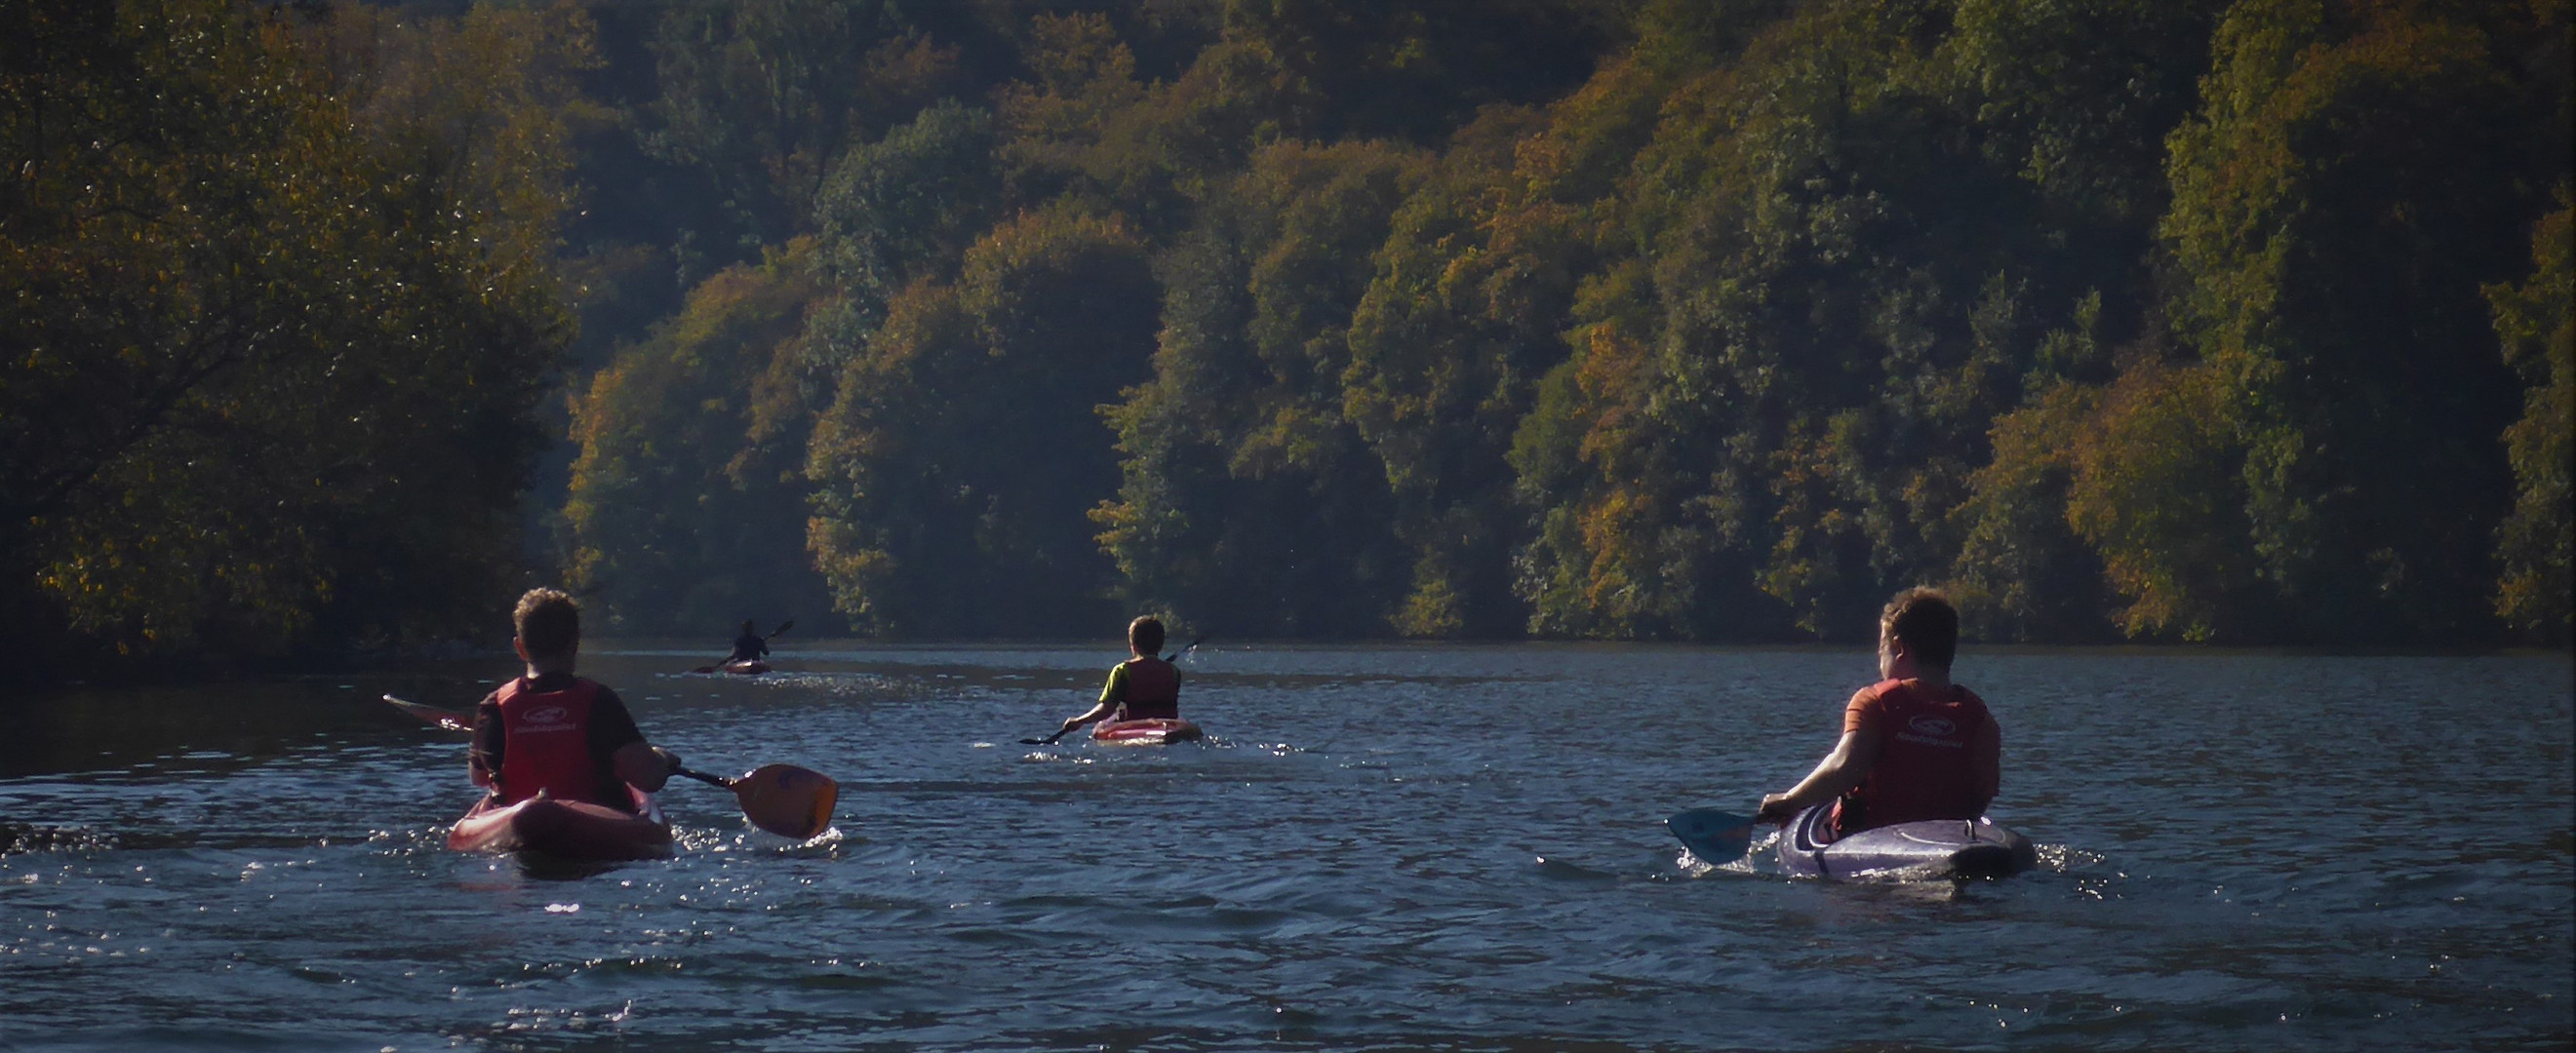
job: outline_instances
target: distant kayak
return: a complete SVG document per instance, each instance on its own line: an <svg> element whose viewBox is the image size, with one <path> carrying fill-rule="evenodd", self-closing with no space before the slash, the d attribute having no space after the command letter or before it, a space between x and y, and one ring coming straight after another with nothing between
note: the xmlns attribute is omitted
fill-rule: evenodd
<svg viewBox="0 0 2576 1053"><path fill-rule="evenodd" d="M2035 846L2023 835L1987 820L1931 820L1880 827L1833 839L1830 801L1802 812L1780 834L1778 854L1783 867L1792 874L1837 879L1872 873L1898 877L1951 878L2003 877L2029 868L2036 863Z"/></svg>
<svg viewBox="0 0 2576 1053"><path fill-rule="evenodd" d="M672 854L672 830L650 794L627 787L638 811L631 813L587 802L536 797L505 807L495 807L488 797L456 822L447 838L448 848L460 851L528 854L559 861L582 862L662 858Z"/></svg>
<svg viewBox="0 0 2576 1053"><path fill-rule="evenodd" d="M1133 720L1104 722L1094 725L1091 738L1099 742L1129 745L1159 745L1172 742L1204 739L1203 731L1191 721L1169 718L1153 718Z"/></svg>
<svg viewBox="0 0 2576 1053"><path fill-rule="evenodd" d="M721 673L743 675L758 675L771 671L771 666L763 660L750 659L748 660L729 660L719 665L698 667L693 671L700 674L712 674Z"/></svg>

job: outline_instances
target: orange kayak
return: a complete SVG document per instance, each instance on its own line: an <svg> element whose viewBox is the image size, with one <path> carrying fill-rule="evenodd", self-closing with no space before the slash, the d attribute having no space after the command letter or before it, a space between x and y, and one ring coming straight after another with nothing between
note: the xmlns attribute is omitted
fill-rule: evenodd
<svg viewBox="0 0 2576 1053"><path fill-rule="evenodd" d="M672 854L672 831L651 795L631 787L627 788L638 811L631 813L587 802L560 800L542 796L497 808L488 796L454 824L447 837L448 848L460 851L533 854L566 861L596 861L662 858Z"/></svg>
<svg viewBox="0 0 2576 1053"><path fill-rule="evenodd" d="M1095 725L1091 737L1098 742L1134 745L1158 745L1174 742L1204 739L1203 731L1191 721L1172 718L1150 718L1133 720L1102 722Z"/></svg>

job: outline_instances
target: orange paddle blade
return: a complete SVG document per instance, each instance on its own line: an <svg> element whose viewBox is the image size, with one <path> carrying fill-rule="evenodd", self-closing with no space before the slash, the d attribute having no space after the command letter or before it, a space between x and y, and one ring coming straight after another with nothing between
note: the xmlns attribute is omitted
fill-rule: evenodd
<svg viewBox="0 0 2576 1053"><path fill-rule="evenodd" d="M837 799L837 784L831 779L809 769L787 764L770 764L746 774L731 784L746 817L760 828L782 836L803 840L816 836L829 826Z"/></svg>

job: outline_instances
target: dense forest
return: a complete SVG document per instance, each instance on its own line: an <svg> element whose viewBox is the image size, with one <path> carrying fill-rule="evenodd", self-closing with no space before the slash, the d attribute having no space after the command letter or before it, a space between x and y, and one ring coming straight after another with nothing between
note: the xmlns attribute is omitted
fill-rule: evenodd
<svg viewBox="0 0 2576 1053"><path fill-rule="evenodd" d="M1984 641L2472 645L2568 641L2576 327L2571 321L2571 0L777 0L545 3L0 0L0 516L0 631L67 656L346 652L490 631L510 589L563 579L618 633L721 636L746 616L904 638L1102 636L1139 610L1238 638L1865 639L1891 590L1943 584Z"/></svg>

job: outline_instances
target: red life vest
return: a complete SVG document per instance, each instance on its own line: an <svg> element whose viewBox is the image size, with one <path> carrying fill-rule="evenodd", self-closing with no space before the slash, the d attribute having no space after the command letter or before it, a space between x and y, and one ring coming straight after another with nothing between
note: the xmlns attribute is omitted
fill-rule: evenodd
<svg viewBox="0 0 2576 1053"><path fill-rule="evenodd" d="M600 802L604 799L599 763L589 746L589 716L600 685L578 677L564 690L533 692L527 679L519 678L501 688L496 694L505 732L503 759L495 788L501 804L510 805L534 796L542 788L558 799Z"/></svg>
<svg viewBox="0 0 2576 1053"><path fill-rule="evenodd" d="M1151 657L1136 657L1125 663L1126 672L1119 720L1177 719L1178 679L1176 670L1170 663Z"/></svg>
<svg viewBox="0 0 2576 1053"><path fill-rule="evenodd" d="M1882 714L1878 754L1865 780L1838 800L1833 822L1837 835L1907 822L1936 819L1975 819L1989 803L1986 788L1996 783L1992 757L1982 756L1976 746L1978 735L1991 718L1982 700L1963 686L1953 685L1945 691L1926 692L1916 682L1892 680L1873 685Z"/></svg>

